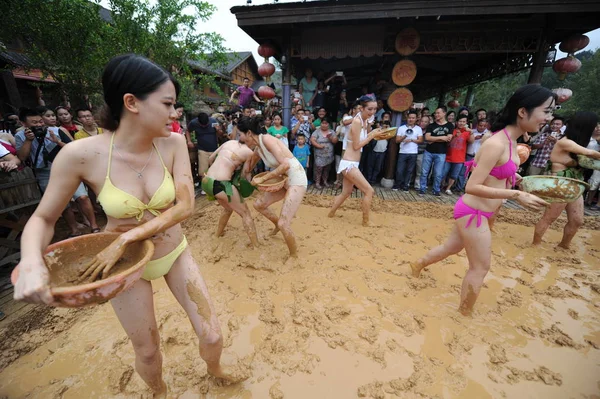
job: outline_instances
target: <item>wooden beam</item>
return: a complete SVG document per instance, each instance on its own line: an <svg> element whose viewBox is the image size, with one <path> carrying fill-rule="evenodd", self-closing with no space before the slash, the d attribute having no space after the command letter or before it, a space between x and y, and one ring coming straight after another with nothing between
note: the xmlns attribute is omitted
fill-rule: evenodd
<svg viewBox="0 0 600 399"><path fill-rule="evenodd" d="M378 20L408 18L406 17L489 15L540 14L554 13L567 14L580 12L591 13L600 13L600 3L596 0L574 0L570 1L558 0L507 0L503 1L491 0L464 0L459 2L454 0L406 1L396 1L392 2L363 0L361 1L351 1L296 3L255 6L242 6L234 7L230 10L237 17L239 27L265 24L267 20L269 24L308 23L374 19Z"/></svg>

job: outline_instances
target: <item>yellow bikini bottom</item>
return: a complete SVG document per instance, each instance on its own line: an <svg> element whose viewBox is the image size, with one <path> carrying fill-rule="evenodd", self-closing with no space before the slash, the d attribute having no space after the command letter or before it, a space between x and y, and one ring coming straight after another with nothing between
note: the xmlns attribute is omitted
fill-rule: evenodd
<svg viewBox="0 0 600 399"><path fill-rule="evenodd" d="M175 262L187 247L188 243L186 238L184 235L182 242L172 251L166 255L160 258L152 260L148 262L143 273L142 278L148 281L152 280L157 279L167 274L170 270Z"/></svg>

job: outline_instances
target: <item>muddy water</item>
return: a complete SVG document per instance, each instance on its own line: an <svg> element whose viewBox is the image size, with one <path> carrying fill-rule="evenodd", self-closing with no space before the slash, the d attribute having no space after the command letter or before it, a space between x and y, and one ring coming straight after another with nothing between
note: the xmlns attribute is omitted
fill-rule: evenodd
<svg viewBox="0 0 600 399"><path fill-rule="evenodd" d="M334 220L326 217L329 199L308 197L293 225L299 242L300 261L286 264L287 249L281 235L269 239L270 223L256 216L263 247L250 251L240 218L233 216L223 238L213 237L219 213L214 205L203 209L185 224L192 251L207 282L225 337L224 362L243 364L253 375L240 385L224 386L207 375L206 367L198 355L197 340L191 326L162 279L154 283L156 311L164 360L164 374L172 398L423 398L541 398L598 397L600 373L600 304L598 231L582 230L575 239L572 252L554 251L561 233L550 229L541 248L529 248L532 228L499 222L493 242L493 264L471 319L457 313L460 284L468 262L463 252L427 269L418 280L410 276L409 262L444 240L451 227L450 208L438 206L429 213L433 218L418 217L430 204L375 203L372 228L360 227L359 202L349 201ZM133 369L133 351L109 304L80 313L62 333L52 329L73 311L61 309L45 325L21 335L14 347L30 343L31 349L0 371L0 397L129 398L150 397L150 393ZM526 223L530 220L504 210L504 218Z"/></svg>

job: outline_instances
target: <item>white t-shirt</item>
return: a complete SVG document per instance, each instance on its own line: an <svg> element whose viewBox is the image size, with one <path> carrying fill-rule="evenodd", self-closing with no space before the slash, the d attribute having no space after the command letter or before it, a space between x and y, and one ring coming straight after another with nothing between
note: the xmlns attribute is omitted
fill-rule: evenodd
<svg viewBox="0 0 600 399"><path fill-rule="evenodd" d="M405 136L409 139L413 140L417 140L418 138L424 136L421 127L417 126L409 127L408 125L404 125L399 127L397 132L397 136ZM418 154L418 144L413 142L407 143L403 141L400 145L399 152L401 154Z"/></svg>
<svg viewBox="0 0 600 399"><path fill-rule="evenodd" d="M382 153L386 151L388 146L388 141L386 140L377 140L377 141L373 149L373 151L378 153Z"/></svg>
<svg viewBox="0 0 600 399"><path fill-rule="evenodd" d="M600 146L599 142L595 139L594 138L590 138L590 141L587 147L587 149L589 149L595 151L600 151Z"/></svg>
<svg viewBox="0 0 600 399"><path fill-rule="evenodd" d="M482 144L482 140L481 139L487 132L488 134L488 129L486 129L481 133L475 129L473 133L476 139L473 143L468 144L467 149L467 154L470 155L476 155L478 151ZM477 140L478 136L480 139Z"/></svg>

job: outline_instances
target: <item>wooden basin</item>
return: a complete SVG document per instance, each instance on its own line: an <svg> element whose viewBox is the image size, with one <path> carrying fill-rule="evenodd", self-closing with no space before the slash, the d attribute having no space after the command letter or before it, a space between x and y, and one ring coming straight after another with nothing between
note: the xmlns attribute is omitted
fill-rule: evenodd
<svg viewBox="0 0 600 399"><path fill-rule="evenodd" d="M528 176L523 178L520 185L523 191L533 194L551 203L569 203L578 199L590 185L582 181L570 178L554 176Z"/></svg>
<svg viewBox="0 0 600 399"><path fill-rule="evenodd" d="M146 240L130 244L124 254L114 266L107 278L84 284L75 285L75 281L87 264L100 252L115 240L120 235L115 233L99 233L85 235L58 242L49 246L45 252L44 259L50 273L50 282L51 292L55 301L51 306L62 307L82 307L106 302L132 286L142 276L145 266L150 260L154 253L154 246L151 240ZM12 284L16 283L19 273L18 267L13 270L11 277Z"/></svg>
<svg viewBox="0 0 600 399"><path fill-rule="evenodd" d="M277 176L266 181L256 186L259 191L270 192L277 192L283 188L287 180L287 176ZM268 172L263 172L256 175L253 180L259 177L265 176Z"/></svg>

